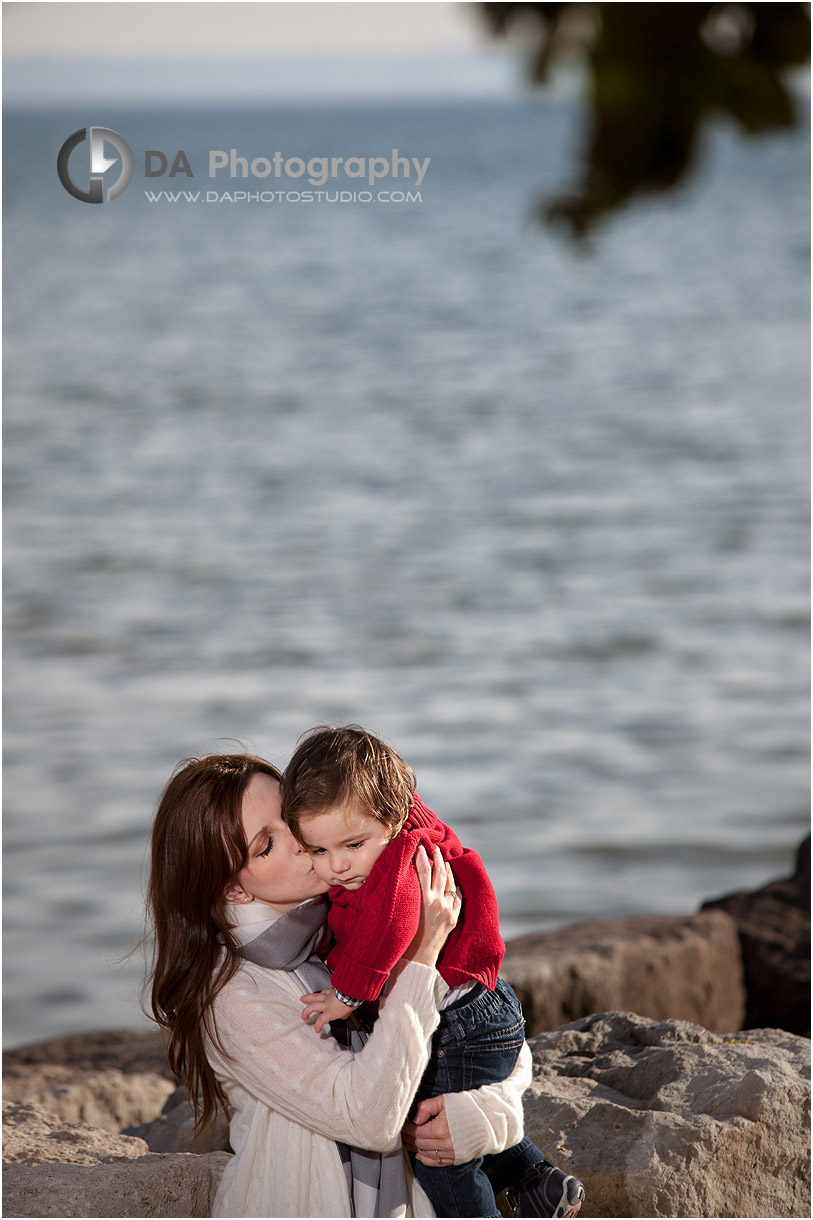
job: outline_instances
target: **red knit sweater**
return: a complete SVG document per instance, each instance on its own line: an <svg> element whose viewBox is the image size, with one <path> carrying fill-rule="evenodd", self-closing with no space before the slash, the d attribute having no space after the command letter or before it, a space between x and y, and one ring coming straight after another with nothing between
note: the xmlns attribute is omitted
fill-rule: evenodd
<svg viewBox="0 0 813 1220"><path fill-rule="evenodd" d="M411 942L418 927L421 905L420 887L413 860L418 844L424 844L430 857L437 844L444 859L450 862L463 899L461 914L440 955L437 968L451 988L475 980L493 990L505 948L499 933L499 921L496 897L480 857L473 851L463 847L454 832L423 804L416 793L413 807L402 830L384 849L361 888L354 892L333 886L328 893L332 903L327 921L337 941L327 958L335 988L357 1000L376 1000L391 970Z"/></svg>

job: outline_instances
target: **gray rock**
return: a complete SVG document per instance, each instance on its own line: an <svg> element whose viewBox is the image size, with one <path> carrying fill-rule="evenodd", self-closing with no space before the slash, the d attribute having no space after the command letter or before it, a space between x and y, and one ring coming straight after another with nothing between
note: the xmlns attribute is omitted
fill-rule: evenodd
<svg viewBox="0 0 813 1220"><path fill-rule="evenodd" d="M720 908L735 920L740 937L747 994L747 1006L743 1024L745 1028L777 1027L799 1034L810 1035L811 989L810 849L810 836L799 847L794 875L772 882L756 891L735 893L704 903L702 909Z"/></svg>
<svg viewBox="0 0 813 1220"><path fill-rule="evenodd" d="M160 1115L151 1121L125 1129L125 1134L136 1136L145 1141L151 1152L205 1153L217 1151L232 1152L229 1140L229 1122L222 1113L208 1129L198 1133L194 1132L195 1117L193 1108L183 1088L179 1087L167 1099Z"/></svg>
<svg viewBox="0 0 813 1220"><path fill-rule="evenodd" d="M509 942L500 973L515 989L523 1005L528 1036L590 1014L607 1010L629 1010L654 1019L672 1018L691 1021L716 1032L740 1028L745 1002L739 939L734 921L721 910L686 916L644 916L579 924L550 932L525 935Z"/></svg>
<svg viewBox="0 0 813 1220"><path fill-rule="evenodd" d="M149 1072L165 1076L171 1081L175 1079L169 1067L160 1033L156 1029L138 1032L129 1030L103 1030L63 1036L25 1045L3 1053L3 1074L11 1067L35 1064L56 1064L90 1071L114 1068L127 1074Z"/></svg>
<svg viewBox="0 0 813 1220"><path fill-rule="evenodd" d="M721 1036L684 1021L653 1022L629 1013L601 1013L533 1038L534 1082L525 1097L526 1131L557 1164L582 1178L588 1194L581 1216L665 1217L765 1217L810 1215L810 1048L808 1040L774 1029Z"/></svg>
<svg viewBox="0 0 813 1220"><path fill-rule="evenodd" d="M124 1128L150 1120L158 1113L169 1095L174 1091L173 1082L156 1073L126 1073L114 1068L103 1070L84 1070L67 1066L44 1063L40 1064L8 1066L4 1075L4 1098L8 1101L43 1106L65 1122L83 1122L110 1132L117 1132Z"/></svg>
<svg viewBox="0 0 813 1220"><path fill-rule="evenodd" d="M226 1153L213 1153L205 1156L169 1155L146 1155L132 1161L93 1166L63 1164L6 1166L3 1177L4 1217L210 1217L216 1189L229 1158Z"/></svg>

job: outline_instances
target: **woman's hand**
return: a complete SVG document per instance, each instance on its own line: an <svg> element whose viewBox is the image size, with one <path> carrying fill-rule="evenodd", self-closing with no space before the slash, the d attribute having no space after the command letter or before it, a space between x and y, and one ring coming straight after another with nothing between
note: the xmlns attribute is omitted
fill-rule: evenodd
<svg viewBox="0 0 813 1220"><path fill-rule="evenodd" d="M428 1167L454 1164L454 1149L445 1112L445 1099L443 1095L426 1099L419 1103L413 1122L407 1122L402 1129L402 1139L405 1147L416 1154L416 1159Z"/></svg>
<svg viewBox="0 0 813 1220"><path fill-rule="evenodd" d="M434 850L431 864L423 845L419 845L415 857L415 865L418 875L422 898L421 916L418 929L413 940L403 956L419 963L434 967L440 952L449 934L456 925L461 907L462 897L458 891L450 865L444 861L437 846Z"/></svg>

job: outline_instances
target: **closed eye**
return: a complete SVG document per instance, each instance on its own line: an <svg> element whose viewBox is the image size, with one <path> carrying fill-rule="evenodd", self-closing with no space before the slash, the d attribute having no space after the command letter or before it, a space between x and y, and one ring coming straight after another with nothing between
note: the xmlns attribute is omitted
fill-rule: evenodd
<svg viewBox="0 0 813 1220"><path fill-rule="evenodd" d="M266 847L263 851L258 853L259 857L266 857L270 852L273 846L273 837L269 836L268 843Z"/></svg>
<svg viewBox="0 0 813 1220"><path fill-rule="evenodd" d="M363 846L366 841L362 839L362 841L351 843L347 845L349 849L354 850L358 849Z"/></svg>

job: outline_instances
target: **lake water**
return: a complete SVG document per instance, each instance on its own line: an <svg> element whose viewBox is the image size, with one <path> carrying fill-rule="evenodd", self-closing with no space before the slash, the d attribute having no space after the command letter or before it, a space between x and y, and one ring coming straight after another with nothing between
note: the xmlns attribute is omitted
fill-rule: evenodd
<svg viewBox="0 0 813 1220"><path fill-rule="evenodd" d="M5 140L6 1045L85 1028L138 1025L139 956L121 960L139 937L146 836L158 794L178 758L240 741L284 765L300 733L316 722L360 721L393 741L417 772L422 798L485 858L499 897L505 936L588 918L693 910L702 899L786 873L808 825L809 134L805 129L747 145L722 128L703 142L697 175L678 194L637 204L609 224L585 255L529 219L534 202L569 178L580 116L571 104L522 102L297 109L8 113ZM149 204L141 149L184 150L200 177L209 147L260 154L431 156L419 204ZM115 203L91 208L69 197L56 179L56 152L69 133L90 122L113 127L137 151L135 180Z"/></svg>

